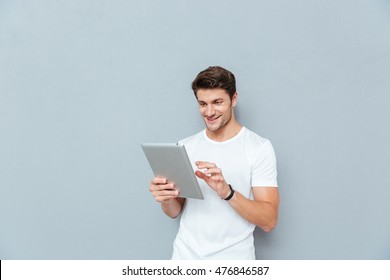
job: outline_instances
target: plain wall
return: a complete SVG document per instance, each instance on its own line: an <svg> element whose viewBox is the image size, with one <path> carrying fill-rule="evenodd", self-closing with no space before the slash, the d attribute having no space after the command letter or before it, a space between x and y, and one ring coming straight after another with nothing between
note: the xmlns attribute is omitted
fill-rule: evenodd
<svg viewBox="0 0 390 280"><path fill-rule="evenodd" d="M258 259L390 259L390 148L390 2L383 0L360 1L334 0L219 1L101 0L97 1L1 0L0 5L0 259L169 259L178 227L178 220L171 220L164 215L148 190L152 173L140 147L141 142L173 142L198 132L203 126L190 85L197 73L210 65L221 65L236 74L239 97L237 113L240 123L273 142L278 161L278 178L281 197L279 224L273 232L266 234L258 230L254 231Z"/></svg>

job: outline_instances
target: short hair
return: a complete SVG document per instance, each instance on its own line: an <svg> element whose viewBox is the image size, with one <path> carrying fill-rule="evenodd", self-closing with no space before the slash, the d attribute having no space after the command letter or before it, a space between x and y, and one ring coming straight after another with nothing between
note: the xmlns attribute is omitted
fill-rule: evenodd
<svg viewBox="0 0 390 280"><path fill-rule="evenodd" d="M235 76L229 71L219 66L211 66L206 69L200 72L192 83L192 90L197 98L197 91L200 89L214 89L218 88L223 89L228 93L231 100L233 96L236 92L236 85Z"/></svg>

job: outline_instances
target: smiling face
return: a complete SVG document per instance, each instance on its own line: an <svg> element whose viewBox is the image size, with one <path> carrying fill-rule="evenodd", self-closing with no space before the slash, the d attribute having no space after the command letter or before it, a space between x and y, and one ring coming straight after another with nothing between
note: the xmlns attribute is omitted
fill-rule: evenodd
<svg viewBox="0 0 390 280"><path fill-rule="evenodd" d="M200 113L203 118L204 119L208 135L216 135L220 134L223 135L236 125L236 121L234 115L234 108L236 104L237 100L237 93L234 94L231 100L228 93L223 89L217 88L212 89L200 89L196 92L199 108Z"/></svg>

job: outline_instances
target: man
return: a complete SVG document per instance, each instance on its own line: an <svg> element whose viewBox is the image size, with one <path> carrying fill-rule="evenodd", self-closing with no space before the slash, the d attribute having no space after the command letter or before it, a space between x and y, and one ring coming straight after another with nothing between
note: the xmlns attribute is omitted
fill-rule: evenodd
<svg viewBox="0 0 390 280"><path fill-rule="evenodd" d="M161 205L162 209L168 217L175 218L181 213L180 227L174 243L174 247L172 259L255 259L253 232L256 225L268 233L276 226L278 216L279 198L276 176L276 161L274 151L270 142L244 127L236 120L234 112L238 96L236 91L235 78L231 72L221 67L215 66L200 72L191 85L198 103L200 113L207 127L199 133L180 141L185 146L191 161L197 169L195 173L198 178L205 200L179 198L179 192L173 184L168 183L168 178L156 177L151 181L150 190L155 198Z"/></svg>

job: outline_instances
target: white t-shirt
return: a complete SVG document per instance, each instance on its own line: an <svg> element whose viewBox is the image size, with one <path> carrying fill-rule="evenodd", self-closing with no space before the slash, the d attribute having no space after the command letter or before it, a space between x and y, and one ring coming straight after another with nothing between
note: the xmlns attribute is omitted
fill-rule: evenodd
<svg viewBox="0 0 390 280"><path fill-rule="evenodd" d="M253 233L255 226L244 219L225 201L218 197L217 193L213 190L202 180L198 179L205 200L187 199L182 213L179 230L174 243L172 259L255 259L255 251L253 239ZM222 171L224 178L233 188L247 198L253 199L252 186L277 186L276 159L272 145L269 140L263 138L244 127L235 137L223 142L217 142L208 138L205 130L198 133L181 141L185 146L191 162L196 171L195 161L205 161L215 163Z"/></svg>

